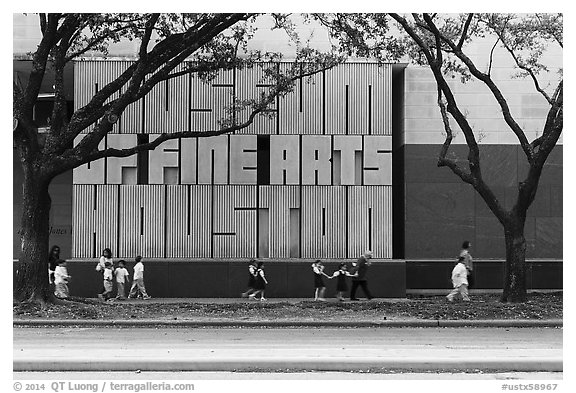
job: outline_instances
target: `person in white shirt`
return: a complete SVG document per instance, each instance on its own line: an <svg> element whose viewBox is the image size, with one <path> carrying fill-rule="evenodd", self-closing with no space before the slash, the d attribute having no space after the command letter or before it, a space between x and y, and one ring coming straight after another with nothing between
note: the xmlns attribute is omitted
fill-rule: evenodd
<svg viewBox="0 0 576 393"><path fill-rule="evenodd" d="M468 275L466 267L464 264L464 257L459 257L458 261L452 272L452 277L453 290L446 296L449 302L453 302L456 296L460 296L463 301L470 301L468 294L468 286L467 275Z"/></svg>
<svg viewBox="0 0 576 393"><path fill-rule="evenodd" d="M112 252L110 248L105 248L103 251L98 263L96 266L95 270L99 272L99 273L103 275L105 270L105 264L108 262L113 265ZM99 298L102 299L104 298L104 294L106 291L104 287L104 285L98 295Z"/></svg>
<svg viewBox="0 0 576 393"><path fill-rule="evenodd" d="M145 288L144 281L144 266L142 262L142 256L137 256L135 259L136 263L134 267L133 283L132 284L128 298L136 298L139 292L142 295L143 299L148 299L151 297L147 293Z"/></svg>
<svg viewBox="0 0 576 393"><path fill-rule="evenodd" d="M105 301L112 300L113 284L113 280L114 276L112 263L108 262L105 262L105 268L103 274L103 283L104 291L101 297Z"/></svg>
<svg viewBox="0 0 576 393"><path fill-rule="evenodd" d="M117 294L116 299L122 300L126 299L125 287L125 283L127 283L129 279L129 275L128 271L125 267L125 261L121 259L118 263L118 268L114 272L116 280L117 288Z"/></svg>
<svg viewBox="0 0 576 393"><path fill-rule="evenodd" d="M68 282L71 277L68 274L66 266L66 261L60 259L56 261L57 265L55 269L54 274L55 292L54 293L57 298L67 298L69 295Z"/></svg>

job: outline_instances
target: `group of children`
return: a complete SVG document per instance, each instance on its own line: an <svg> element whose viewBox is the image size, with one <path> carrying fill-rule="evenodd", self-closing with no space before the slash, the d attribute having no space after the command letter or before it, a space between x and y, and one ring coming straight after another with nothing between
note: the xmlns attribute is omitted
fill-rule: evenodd
<svg viewBox="0 0 576 393"><path fill-rule="evenodd" d="M248 289L246 292L242 293L242 297L247 297L254 300L266 301L265 294L266 285L268 284L264 271L264 262L251 259L249 265L249 272ZM257 298L258 294L261 297Z"/></svg>
<svg viewBox="0 0 576 393"><path fill-rule="evenodd" d="M122 300L126 299L126 286L129 282L129 274L124 260L119 260L116 267L112 258L112 251L108 247L103 251L95 270L102 274L103 283L102 290L97 296L104 301ZM50 251L48 260L49 278L50 284L54 286L54 295L58 298L65 298L69 297L69 291L68 284L72 277L68 274L66 261L59 258L60 248L54 245ZM138 298L149 299L144 283L144 268L141 255L135 258L134 274L128 298ZM117 292L116 297L113 297L114 281L116 284Z"/></svg>
<svg viewBox="0 0 576 393"><path fill-rule="evenodd" d="M314 276L314 286L315 288L314 301L326 301L324 295L326 287L324 281L324 277L329 278L327 279L337 278L337 285L336 289L337 293L336 298L340 301L344 301L344 294L348 289L346 277L354 277L354 274L352 274L348 271L346 263L342 262L337 270L330 276L323 272L325 268L321 260L316 260L312 265Z"/></svg>
<svg viewBox="0 0 576 393"><path fill-rule="evenodd" d="M105 301L114 301L113 294L114 281L116 282L117 294L115 299L122 300L126 299L125 287L129 280L129 274L124 260L119 260L118 265L114 267L111 250L106 247L95 269L102 274L103 282L103 290L98 294L99 298ZM462 246L462 250L451 276L453 289L446 297L452 303L456 298L469 302L468 289L473 284L473 267L472 258L469 252L471 245L470 241L465 241ZM314 276L314 301L326 301L324 295L326 287L323 278L337 278L336 297L339 301L344 301L344 294L348 289L346 277L358 277L358 271L353 274L348 271L345 261L339 264L339 268L330 276L323 272L325 268L321 260L316 260L312 265ZM72 277L67 272L66 261L59 258L60 250L59 246L53 246L49 254L48 263L50 285L54 285L54 295L59 298L67 298L69 294L68 284ZM266 301L265 290L268 283L264 271L264 262L251 259L249 266L248 290L241 295L254 300ZM144 267L141 256L137 256L135 260L134 273L132 285L127 298L138 298L149 299L144 283ZM353 284L351 297L354 297L355 288ZM370 299L372 296L364 289ZM371 256L369 250L366 255Z"/></svg>
<svg viewBox="0 0 576 393"><path fill-rule="evenodd" d="M122 300L126 299L125 285L129 282L129 275L128 271L125 267L126 263L124 260L119 260L116 268L113 262L111 249L105 248L95 270L102 274L103 282L103 289L97 296L104 301ZM146 291L144 283L144 266L142 262L142 255L135 258L134 274L131 288L127 298L136 298L149 299L150 297ZM114 280L116 282L117 294L114 299L113 295Z"/></svg>
<svg viewBox="0 0 576 393"><path fill-rule="evenodd" d="M324 295L326 287L324 281L324 277L330 279L337 278L337 300L344 301L344 294L348 289L346 278L356 276L348 271L346 263L340 263L339 269L330 276L323 272L325 268L321 260L316 260L312 265L314 276L314 284L315 290L314 301L326 301ZM251 299L265 301L264 293L268 282L266 279L264 271L264 261L250 260L248 269L249 271L248 290L241 294L242 297Z"/></svg>

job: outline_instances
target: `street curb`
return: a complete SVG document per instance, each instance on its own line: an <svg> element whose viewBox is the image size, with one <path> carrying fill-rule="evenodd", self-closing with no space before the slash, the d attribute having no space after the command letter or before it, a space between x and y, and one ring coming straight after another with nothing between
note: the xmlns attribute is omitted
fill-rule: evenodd
<svg viewBox="0 0 576 393"><path fill-rule="evenodd" d="M343 357L336 357L313 359L303 357L286 359L245 359L229 358L207 359L202 358L181 360L165 359L145 360L138 358L119 359L115 358L105 359L76 360L22 359L13 361L13 372L34 371L183 371L244 371L277 370L340 371L377 370L450 370L457 369L494 370L501 372L521 371L558 372L563 372L563 362L561 358L535 359L520 359L516 358L502 359L492 359L470 358L461 359L449 358L438 358L426 360L419 358L384 359L376 357L357 358Z"/></svg>
<svg viewBox="0 0 576 393"><path fill-rule="evenodd" d="M563 328L563 320L559 319L541 320L414 320L355 321L257 321L235 320L218 321L163 320L142 319L136 320L93 320L81 319L75 320L53 319L35 319L33 320L13 320L13 327L58 326L91 326L98 327L102 326L135 327L156 327L160 326L169 327L267 327L333 327L354 328L377 327L484 327L506 328L517 327L540 327Z"/></svg>

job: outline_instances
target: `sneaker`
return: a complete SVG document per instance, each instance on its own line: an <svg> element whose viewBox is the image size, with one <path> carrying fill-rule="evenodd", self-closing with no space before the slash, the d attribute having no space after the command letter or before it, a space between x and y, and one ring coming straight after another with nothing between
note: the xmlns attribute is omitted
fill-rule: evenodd
<svg viewBox="0 0 576 393"><path fill-rule="evenodd" d="M151 296L145 296L144 295L143 300L147 300L151 298Z"/></svg>
<svg viewBox="0 0 576 393"><path fill-rule="evenodd" d="M259 301L266 301L267 299L263 297L259 299L261 300Z"/></svg>
<svg viewBox="0 0 576 393"><path fill-rule="evenodd" d="M255 300L256 300L255 295L256 294L251 294L247 296L249 297L248 298Z"/></svg>
<svg viewBox="0 0 576 393"><path fill-rule="evenodd" d="M98 298L101 300L104 300L104 296L102 294L98 294Z"/></svg>

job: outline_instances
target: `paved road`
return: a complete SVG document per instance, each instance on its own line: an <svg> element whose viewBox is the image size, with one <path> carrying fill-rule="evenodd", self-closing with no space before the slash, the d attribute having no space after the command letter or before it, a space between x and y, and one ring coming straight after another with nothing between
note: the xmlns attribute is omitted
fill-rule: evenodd
<svg viewBox="0 0 576 393"><path fill-rule="evenodd" d="M471 373L456 372L436 373L419 373L405 372L383 373L347 372L321 372L271 373L252 372L248 373L234 372L143 372L137 373L133 372L108 372L13 372L13 380L50 380L54 381L81 380L98 380L117 381L138 380L151 381L149 380L168 381L180 380L191 381L239 380L328 380L413 380L466 380L470 381L485 380L493 380L508 381L517 380L546 381L563 380L563 372L520 372L486 373L481 372Z"/></svg>
<svg viewBox="0 0 576 393"><path fill-rule="evenodd" d="M137 369L152 371L172 371L176 370L201 371L262 370L266 371L307 369L329 371L396 368L415 370L454 369L475 369L509 371L562 371L562 329L542 328L363 328L352 329L332 328L245 329L122 328L13 328L13 355L15 371L101 371L105 370L128 371Z"/></svg>

